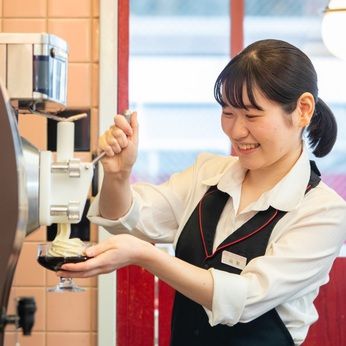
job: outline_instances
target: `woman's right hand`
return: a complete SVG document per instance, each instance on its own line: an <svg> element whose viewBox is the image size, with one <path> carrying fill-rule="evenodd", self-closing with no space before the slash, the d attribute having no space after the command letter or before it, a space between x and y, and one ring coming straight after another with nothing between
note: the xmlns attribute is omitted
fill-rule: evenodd
<svg viewBox="0 0 346 346"><path fill-rule="evenodd" d="M104 169L104 173L118 176L122 178L128 178L130 174L137 157L138 145L138 131L137 112L132 112L130 120L130 124L124 116L119 114L114 117L114 124L99 138L98 147L99 152L104 151L106 154L101 161Z"/></svg>

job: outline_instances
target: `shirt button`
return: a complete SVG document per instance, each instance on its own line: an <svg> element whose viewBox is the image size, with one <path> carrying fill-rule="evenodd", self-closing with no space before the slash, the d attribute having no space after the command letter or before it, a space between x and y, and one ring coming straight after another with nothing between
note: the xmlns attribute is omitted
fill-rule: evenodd
<svg viewBox="0 0 346 346"><path fill-rule="evenodd" d="M203 266L205 269L209 269L209 265L205 263Z"/></svg>
<svg viewBox="0 0 346 346"><path fill-rule="evenodd" d="M200 330L199 329L195 329L193 332L195 336L199 336L200 332Z"/></svg>

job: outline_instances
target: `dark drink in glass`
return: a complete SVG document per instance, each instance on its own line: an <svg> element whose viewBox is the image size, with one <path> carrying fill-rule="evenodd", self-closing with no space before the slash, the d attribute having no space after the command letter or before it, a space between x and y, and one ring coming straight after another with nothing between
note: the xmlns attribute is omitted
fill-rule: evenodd
<svg viewBox="0 0 346 346"><path fill-rule="evenodd" d="M66 263L76 263L83 262L89 259L91 257L87 257L84 252L85 248L90 244L85 243L85 247L80 249L81 254L76 256L53 256L49 255L49 250L52 243L47 243L43 244L38 244L38 253L37 260L40 265L49 270L54 271L59 271L62 265ZM48 291L53 292L78 292L85 291L85 289L78 286L72 281L72 278L68 278L60 277L60 281L57 286L48 289Z"/></svg>
<svg viewBox="0 0 346 346"><path fill-rule="evenodd" d="M71 256L65 257L45 256L39 256L37 259L38 263L42 266L49 270L56 271L60 270L61 266L66 263L77 263L85 261L90 257L84 256Z"/></svg>

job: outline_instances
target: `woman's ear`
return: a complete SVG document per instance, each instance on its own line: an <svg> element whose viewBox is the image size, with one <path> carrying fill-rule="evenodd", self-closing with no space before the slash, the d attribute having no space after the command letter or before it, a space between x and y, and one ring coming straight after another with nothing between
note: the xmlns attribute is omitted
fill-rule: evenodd
<svg viewBox="0 0 346 346"><path fill-rule="evenodd" d="M296 114L297 116L296 120L299 127L305 127L309 125L315 110L315 103L314 98L312 94L308 92L304 92L299 98L297 102Z"/></svg>

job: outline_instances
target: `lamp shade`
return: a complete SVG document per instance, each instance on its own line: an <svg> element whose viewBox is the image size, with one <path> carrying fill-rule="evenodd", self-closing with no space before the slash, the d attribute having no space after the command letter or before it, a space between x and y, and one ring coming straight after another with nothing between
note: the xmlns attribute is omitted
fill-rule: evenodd
<svg viewBox="0 0 346 346"><path fill-rule="evenodd" d="M325 45L330 52L337 57L346 60L346 44L344 38L344 34L346 31L346 0L331 0L327 8L326 8L322 22L322 38Z"/></svg>

